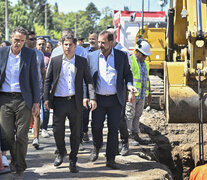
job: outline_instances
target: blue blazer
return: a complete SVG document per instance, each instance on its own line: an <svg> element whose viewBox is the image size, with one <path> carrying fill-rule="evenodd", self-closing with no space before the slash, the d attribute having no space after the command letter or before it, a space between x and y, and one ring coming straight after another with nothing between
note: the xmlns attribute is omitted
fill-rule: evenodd
<svg viewBox="0 0 207 180"><path fill-rule="evenodd" d="M21 51L20 71L19 80L20 85L21 93L28 108L32 109L33 102L34 103L39 103L40 101L40 88L38 75L37 66L36 54L35 51L29 48L25 47L23 47ZM5 79L6 74L5 72L8 59L10 50L10 46L8 46L0 48L0 87L1 87Z"/></svg>
<svg viewBox="0 0 207 180"><path fill-rule="evenodd" d="M123 107L125 105L126 97L126 86L128 83L132 85L133 83L133 77L130 68L127 55L125 52L115 49L113 49L114 51L115 68L117 72L117 83L116 81L117 89L117 95L120 103ZM90 72L93 79L95 88L97 87L97 83L99 67L99 60L100 50L98 50L88 54L88 59L87 57L89 68L90 68ZM86 88L84 86L84 98L87 98Z"/></svg>

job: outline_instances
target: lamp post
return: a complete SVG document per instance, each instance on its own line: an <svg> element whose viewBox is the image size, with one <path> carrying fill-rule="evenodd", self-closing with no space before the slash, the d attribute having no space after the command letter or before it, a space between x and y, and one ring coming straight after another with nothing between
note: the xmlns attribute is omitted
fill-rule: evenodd
<svg viewBox="0 0 207 180"><path fill-rule="evenodd" d="M48 10L47 3L45 3L45 35L47 35L47 26L48 28L47 18Z"/></svg>

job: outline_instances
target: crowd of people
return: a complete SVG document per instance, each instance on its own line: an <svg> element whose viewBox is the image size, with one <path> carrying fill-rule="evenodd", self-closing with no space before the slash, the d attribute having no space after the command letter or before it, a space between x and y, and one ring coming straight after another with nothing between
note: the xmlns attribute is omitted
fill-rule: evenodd
<svg viewBox="0 0 207 180"><path fill-rule="evenodd" d="M36 38L35 32L27 30L21 27L17 27L12 31L11 38L11 44L6 41L2 42L0 51L0 143L2 154L2 159L4 166L9 166L14 177L23 178L26 167L26 159L28 140L28 134L31 122L33 122L33 132L34 138L32 144L37 150L40 146L39 137L40 127L42 118L42 124L41 135L44 139L51 137L47 130L50 113L50 109L53 109L53 120L52 125L56 148L56 152L57 156L54 161L54 166L60 166L67 153L65 141L65 123L67 119L69 120L70 134L70 143L71 151L69 155L69 169L71 173L77 173L78 169L76 165L78 152L85 142L90 142L88 129L89 123L89 115L91 112L92 122L91 120L93 148L89 159L92 163L97 160L101 149L103 145L103 130L104 122L107 121L108 133L106 148L106 166L112 169L120 169L119 165L115 162L115 158L118 153L124 156L128 154L129 150L128 138L132 138L138 144L144 143L139 136L139 119L142 113L146 96L151 102L151 97L149 75L149 64L145 61L146 57L151 55L150 45L145 39L139 39L132 55L117 41L116 29L110 28L99 33L95 31L90 32L89 37L89 46L85 48L82 45L83 37L77 40L74 36L73 31L69 28L62 30L61 39L58 47L54 48L51 42L47 42L44 38ZM9 149L11 157L10 163L7 162L6 153ZM122 146L119 152L119 147L118 132L120 132Z"/></svg>

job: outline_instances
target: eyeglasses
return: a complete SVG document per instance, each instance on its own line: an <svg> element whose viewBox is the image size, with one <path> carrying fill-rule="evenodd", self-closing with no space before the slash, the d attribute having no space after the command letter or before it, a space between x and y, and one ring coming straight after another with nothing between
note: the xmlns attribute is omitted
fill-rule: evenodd
<svg viewBox="0 0 207 180"><path fill-rule="evenodd" d="M34 41L38 38L29 38L30 41Z"/></svg>

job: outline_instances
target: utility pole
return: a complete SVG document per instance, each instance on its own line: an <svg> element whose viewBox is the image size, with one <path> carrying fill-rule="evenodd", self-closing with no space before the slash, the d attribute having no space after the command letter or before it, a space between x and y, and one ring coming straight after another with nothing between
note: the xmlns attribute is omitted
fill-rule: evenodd
<svg viewBox="0 0 207 180"><path fill-rule="evenodd" d="M75 15L75 38L77 38L77 12Z"/></svg>
<svg viewBox="0 0 207 180"><path fill-rule="evenodd" d="M48 24L47 26L48 22L47 24L47 18L48 10L47 3L45 3L45 35L47 35L47 30Z"/></svg>
<svg viewBox="0 0 207 180"><path fill-rule="evenodd" d="M144 29L143 30L144 23L144 0L142 0L142 28L141 33L143 37Z"/></svg>
<svg viewBox="0 0 207 180"><path fill-rule="evenodd" d="M148 0L148 13L150 10L150 0Z"/></svg>
<svg viewBox="0 0 207 180"><path fill-rule="evenodd" d="M5 0L5 40L9 41L9 34L8 21L8 0Z"/></svg>

